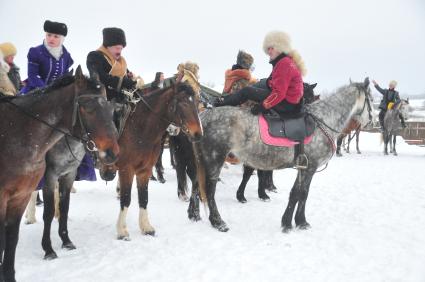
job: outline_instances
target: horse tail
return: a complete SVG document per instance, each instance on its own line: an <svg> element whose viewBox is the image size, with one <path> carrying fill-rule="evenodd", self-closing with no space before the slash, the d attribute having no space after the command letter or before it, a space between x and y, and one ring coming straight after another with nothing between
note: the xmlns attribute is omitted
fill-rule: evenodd
<svg viewBox="0 0 425 282"><path fill-rule="evenodd" d="M196 143L192 143L192 145L194 153L195 162L197 171L197 177L200 195L199 194L201 202L205 203L207 202L206 177L206 168L204 159L202 151L199 142L194 142Z"/></svg>

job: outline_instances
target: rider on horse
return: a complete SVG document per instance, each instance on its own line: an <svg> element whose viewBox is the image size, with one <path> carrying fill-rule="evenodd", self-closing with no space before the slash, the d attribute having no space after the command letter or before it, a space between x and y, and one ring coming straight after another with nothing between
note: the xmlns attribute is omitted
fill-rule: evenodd
<svg viewBox="0 0 425 282"><path fill-rule="evenodd" d="M15 89L15 94L20 91L20 90L23 86L20 75L19 70L19 69L14 62L14 57L15 57L17 53L17 49L16 48L13 44L9 42L5 42L5 43L0 44L0 50L3 54L4 58L4 61L8 64L10 68L8 72L8 76L10 80L13 84Z"/></svg>
<svg viewBox="0 0 425 282"><path fill-rule="evenodd" d="M301 102L303 95L303 83L302 76L306 72L303 61L297 51L292 48L288 34L280 31L272 31L266 35L263 44L263 49L265 53L269 55L273 70L268 79L263 79L251 86L246 87L235 93L215 102L215 106L220 106L231 105L235 106L243 103L250 99L261 103L253 107L252 110L253 114L272 109L280 114L297 113L301 110Z"/></svg>
<svg viewBox="0 0 425 282"><path fill-rule="evenodd" d="M380 103L379 108L381 110L379 114L379 120L381 128L382 132L383 131L384 125L384 118L386 113L389 108L390 103L394 104L400 101L400 97L398 91L395 90L396 85L397 87L397 82L394 80L390 81L389 85L389 89L382 89L374 79L373 81L372 81L375 87L383 96L383 97ZM404 129L406 127L404 119L401 114L400 116L401 124Z"/></svg>

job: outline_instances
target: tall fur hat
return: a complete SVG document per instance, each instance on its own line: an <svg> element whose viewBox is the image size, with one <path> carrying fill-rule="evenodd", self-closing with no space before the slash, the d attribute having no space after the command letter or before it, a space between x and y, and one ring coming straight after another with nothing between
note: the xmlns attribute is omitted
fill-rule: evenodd
<svg viewBox="0 0 425 282"><path fill-rule="evenodd" d="M67 28L66 24L57 22L54 22L47 20L44 23L44 31L50 33L57 34L61 35L66 36L68 31Z"/></svg>
<svg viewBox="0 0 425 282"><path fill-rule="evenodd" d="M389 83L389 87L395 88L397 85L397 81L393 80L392 79Z"/></svg>
<svg viewBox="0 0 425 282"><path fill-rule="evenodd" d="M245 69L250 69L252 65L254 60L252 56L252 55L249 54L242 50L241 49L238 53L237 58L237 65Z"/></svg>
<svg viewBox="0 0 425 282"><path fill-rule="evenodd" d="M291 40L288 34L284 32L280 31L270 31L265 37L263 43L263 49L266 54L268 54L268 48L273 47L273 48L281 53L289 54L292 50L291 44Z"/></svg>
<svg viewBox="0 0 425 282"><path fill-rule="evenodd" d="M15 56L17 54L17 50L15 46L11 43L10 42L7 42L0 44L0 49L2 52L4 57L13 56Z"/></svg>
<svg viewBox="0 0 425 282"><path fill-rule="evenodd" d="M112 28L104 28L103 31L103 46L108 47L110 46L121 45L126 48L126 39L124 31L122 29L114 27L110 27Z"/></svg>

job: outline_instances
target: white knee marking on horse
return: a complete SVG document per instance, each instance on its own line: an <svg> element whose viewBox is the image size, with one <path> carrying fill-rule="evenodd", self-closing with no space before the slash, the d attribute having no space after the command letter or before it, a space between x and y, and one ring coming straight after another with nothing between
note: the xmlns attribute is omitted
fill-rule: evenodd
<svg viewBox="0 0 425 282"><path fill-rule="evenodd" d="M38 191L33 191L35 192L32 192L30 200L28 204L26 213L25 215L26 219L25 223L28 224L32 224L36 222L36 216L35 218L36 208L36 202Z"/></svg>
<svg viewBox="0 0 425 282"><path fill-rule="evenodd" d="M151 225L148 218L148 213L146 209L142 208L140 208L139 213L139 226L141 230L141 232L145 234L155 232L155 230Z"/></svg>
<svg viewBox="0 0 425 282"><path fill-rule="evenodd" d="M127 228L126 221L127 214L128 208L126 207L122 210L120 210L120 212L117 224L117 229L118 237L128 237L129 235Z"/></svg>

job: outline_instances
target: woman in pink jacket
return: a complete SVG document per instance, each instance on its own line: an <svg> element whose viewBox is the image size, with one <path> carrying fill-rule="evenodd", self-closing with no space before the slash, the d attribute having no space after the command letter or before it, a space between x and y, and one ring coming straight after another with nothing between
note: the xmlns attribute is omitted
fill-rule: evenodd
<svg viewBox="0 0 425 282"><path fill-rule="evenodd" d="M269 78L260 80L259 82L251 86L246 87L235 93L215 102L215 106L222 106L229 105L234 106L239 105L249 100L256 101L260 103L252 108L253 115L267 110L273 109L280 114L296 113L301 109L301 105L303 94L303 81L302 76L307 72L301 57L296 50L292 48L289 36L285 32L277 31L272 31L267 34L263 43L263 50L270 58L270 62L273 67L272 73L270 74Z"/></svg>

